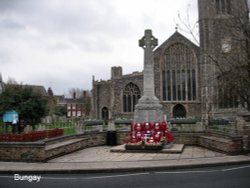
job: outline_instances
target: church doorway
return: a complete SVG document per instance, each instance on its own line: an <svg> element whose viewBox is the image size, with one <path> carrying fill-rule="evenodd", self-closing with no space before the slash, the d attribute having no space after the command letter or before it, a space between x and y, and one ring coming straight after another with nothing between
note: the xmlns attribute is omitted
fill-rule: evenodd
<svg viewBox="0 0 250 188"><path fill-rule="evenodd" d="M185 118L186 116L186 110L184 106L180 104L178 104L174 106L173 111L173 117L176 118Z"/></svg>
<svg viewBox="0 0 250 188"><path fill-rule="evenodd" d="M102 110L102 118L105 122L106 123L108 121L109 117L109 111L107 107L103 107Z"/></svg>

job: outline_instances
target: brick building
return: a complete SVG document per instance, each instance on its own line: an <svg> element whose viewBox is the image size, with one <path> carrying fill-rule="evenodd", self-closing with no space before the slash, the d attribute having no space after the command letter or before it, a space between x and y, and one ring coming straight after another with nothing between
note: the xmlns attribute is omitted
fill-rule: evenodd
<svg viewBox="0 0 250 188"><path fill-rule="evenodd" d="M90 112L89 113L90 103L90 96L87 91L83 91L83 95L82 96L77 98L75 94L73 94L72 98L66 98L66 97L62 95L63 96L56 96L57 100L57 105L60 106L65 107L67 111L67 117L88 117Z"/></svg>

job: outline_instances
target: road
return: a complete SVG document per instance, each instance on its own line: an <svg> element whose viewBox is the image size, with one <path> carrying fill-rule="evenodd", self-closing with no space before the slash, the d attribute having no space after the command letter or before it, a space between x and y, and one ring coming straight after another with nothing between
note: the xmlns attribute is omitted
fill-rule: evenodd
<svg viewBox="0 0 250 188"><path fill-rule="evenodd" d="M190 188L250 188L250 165L240 166L231 166L211 168L188 169L180 170L173 170L154 172L128 173L117 173L95 174L45 174L41 175L41 179L37 183L37 179L31 182L18 180L14 180L14 175L0 175L0 187L7 188L19 187L24 188L29 188L33 187L40 188L73 188L77 187L86 188L153 188L183 188L181 187ZM36 175L34 174L26 174L29 175Z"/></svg>

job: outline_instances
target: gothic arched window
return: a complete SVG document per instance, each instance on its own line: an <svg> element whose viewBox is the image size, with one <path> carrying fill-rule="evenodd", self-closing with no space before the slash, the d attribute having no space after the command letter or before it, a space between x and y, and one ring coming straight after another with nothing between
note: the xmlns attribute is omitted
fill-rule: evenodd
<svg viewBox="0 0 250 188"><path fill-rule="evenodd" d="M192 101L197 100L197 74L198 69L197 63L197 59L192 49L183 44L179 43L175 43L168 48L165 52L165 56L162 68L162 95L164 101Z"/></svg>
<svg viewBox="0 0 250 188"><path fill-rule="evenodd" d="M219 86L218 93L218 100L219 108L238 108L239 106L239 102L242 106L242 101L239 101L240 97L236 95L238 94L234 92L235 89L230 87L230 84L228 87L227 82L228 81L224 81L223 77L218 77L218 82Z"/></svg>
<svg viewBox="0 0 250 188"><path fill-rule="evenodd" d="M107 107L103 107L102 110L102 119L106 121L109 119L109 111Z"/></svg>
<svg viewBox="0 0 250 188"><path fill-rule="evenodd" d="M216 0L216 10L217 14L230 14L231 12L231 0Z"/></svg>
<svg viewBox="0 0 250 188"><path fill-rule="evenodd" d="M126 85L124 90L123 93L123 111L126 112L134 112L135 105L137 104L139 99L141 96L140 91L138 86L132 83L130 83Z"/></svg>

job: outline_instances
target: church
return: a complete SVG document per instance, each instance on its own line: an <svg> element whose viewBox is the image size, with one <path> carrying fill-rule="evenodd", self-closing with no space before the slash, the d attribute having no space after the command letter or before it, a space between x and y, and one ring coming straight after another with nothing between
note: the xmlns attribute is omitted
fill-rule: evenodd
<svg viewBox="0 0 250 188"><path fill-rule="evenodd" d="M221 86L220 65L228 66L225 59L231 57L235 57L235 54L244 54L241 48L244 35L243 31L239 31L240 24L248 22L248 8L246 0L198 0L199 27L200 45L198 46L177 31L164 42L157 47L153 52L154 60L154 71L155 93L163 107L163 112L167 118L179 118L194 119L198 121L207 122L212 119L234 119L238 112L245 111L244 105L237 96L230 95L230 92L223 90ZM92 118L109 120L108 119L118 118L133 119L135 106L140 98L143 94L143 72L134 72L130 74L123 75L122 67L111 67L111 79L106 81L96 81L93 76L92 87Z"/></svg>

